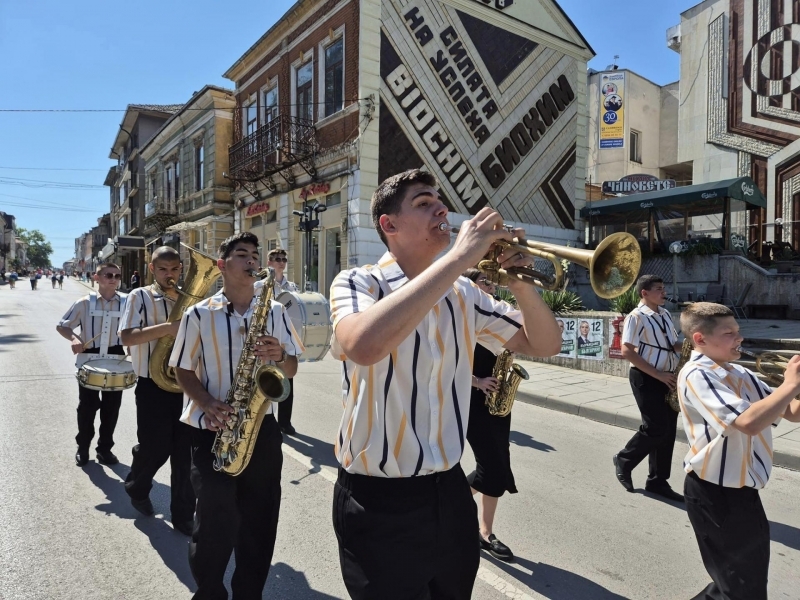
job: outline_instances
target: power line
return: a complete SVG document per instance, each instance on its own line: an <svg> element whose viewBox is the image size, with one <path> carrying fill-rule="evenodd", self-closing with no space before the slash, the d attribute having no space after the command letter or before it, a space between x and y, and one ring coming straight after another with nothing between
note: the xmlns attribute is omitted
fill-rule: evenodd
<svg viewBox="0 0 800 600"><path fill-rule="evenodd" d="M21 178L7 177L0 177L0 185L15 185L32 188L49 188L86 190L87 189L103 189L105 186L98 184L75 183Z"/></svg>
<svg viewBox="0 0 800 600"><path fill-rule="evenodd" d="M0 193L0 196L37 203L44 205L55 207L71 208L84 209L90 209L90 207L84 206L77 206L73 204L67 204L59 203L43 200L34 199L30 198L7 194Z"/></svg>
<svg viewBox="0 0 800 600"><path fill-rule="evenodd" d="M128 112L129 108L119 109L97 109L93 108L47 109L19 108L0 108L0 113L115 113L113 112L122 113ZM318 102L278 104L270 105L270 108L287 108L303 106L322 106L327 104L327 101L322 100ZM232 111L236 109L232 108L221 108L213 107L181 108L170 114L185 111L215 111L219 110ZM156 109L138 108L131 108L132 112L143 112L149 110L155 112L168 112ZM350 102L362 103L370 98L359 98ZM247 108L245 105L240 108L243 109ZM261 109L265 106L260 105Z"/></svg>
<svg viewBox="0 0 800 600"><path fill-rule="evenodd" d="M0 170L26 170L49 171L84 171L103 172L107 172L109 169L97 169L75 168L51 168L29 167L8 167L0 166Z"/></svg>
<svg viewBox="0 0 800 600"><path fill-rule="evenodd" d="M4 202L2 206L8 206L32 209L46 210L62 212L72 212L93 213L97 214L98 211L90 209L59 208L50 206L38 206L21 204L10 202Z"/></svg>

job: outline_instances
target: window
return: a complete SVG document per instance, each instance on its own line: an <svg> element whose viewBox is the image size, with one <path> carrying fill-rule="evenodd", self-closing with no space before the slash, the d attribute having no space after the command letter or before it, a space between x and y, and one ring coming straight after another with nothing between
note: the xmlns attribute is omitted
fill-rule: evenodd
<svg viewBox="0 0 800 600"><path fill-rule="evenodd" d="M264 116L263 121L264 125L269 123L278 117L278 89L276 85L270 89L264 92L263 97Z"/></svg>
<svg viewBox="0 0 800 600"><path fill-rule="evenodd" d="M273 223L277 221L277 210L271 210L266 213L266 223Z"/></svg>
<svg viewBox="0 0 800 600"><path fill-rule="evenodd" d="M179 200L181 193L180 167L180 161L176 160L174 164L175 180L175 198Z"/></svg>
<svg viewBox="0 0 800 600"><path fill-rule="evenodd" d="M156 199L157 194L156 189L157 181L156 176L155 174L151 174L150 179L150 200L153 201Z"/></svg>
<svg viewBox="0 0 800 600"><path fill-rule="evenodd" d="M199 191L205 188L204 175L204 147L202 144L195 147L195 191Z"/></svg>
<svg viewBox="0 0 800 600"><path fill-rule="evenodd" d="M335 192L337 193L330 194L325 197L324 204L328 207L336 206L341 204L341 192Z"/></svg>
<svg viewBox="0 0 800 600"><path fill-rule="evenodd" d="M119 235L125 235L127 231L126 228L126 219L127 218L123 217L119 219Z"/></svg>
<svg viewBox="0 0 800 600"><path fill-rule="evenodd" d="M250 229L261 226L263 222L262 215L257 215L259 216L252 217L250 227Z"/></svg>
<svg viewBox="0 0 800 600"><path fill-rule="evenodd" d="M164 199L168 202L170 202L174 199L172 194L173 190L172 167L170 166L165 168L165 192L166 198Z"/></svg>
<svg viewBox="0 0 800 600"><path fill-rule="evenodd" d="M128 181L126 180L123 184L122 189L122 193L120 197L120 206L121 206L127 201L128 193Z"/></svg>
<svg viewBox="0 0 800 600"><path fill-rule="evenodd" d="M258 127L257 106L255 99L254 99L244 108L245 130L245 136L248 136L254 133Z"/></svg>
<svg viewBox="0 0 800 600"><path fill-rule="evenodd" d="M297 69L296 78L296 99L297 117L301 119L313 120L313 102L312 97L313 61L309 61Z"/></svg>
<svg viewBox="0 0 800 600"><path fill-rule="evenodd" d="M272 250L277 248L277 239L274 238L272 239L267 240L267 250L268 252Z"/></svg>
<svg viewBox="0 0 800 600"><path fill-rule="evenodd" d="M329 116L343 109L343 38L340 38L325 49L325 117Z"/></svg>
<svg viewBox="0 0 800 600"><path fill-rule="evenodd" d="M633 162L642 163L641 148L641 133L632 129L630 132L630 138L629 149L630 153L629 160Z"/></svg>

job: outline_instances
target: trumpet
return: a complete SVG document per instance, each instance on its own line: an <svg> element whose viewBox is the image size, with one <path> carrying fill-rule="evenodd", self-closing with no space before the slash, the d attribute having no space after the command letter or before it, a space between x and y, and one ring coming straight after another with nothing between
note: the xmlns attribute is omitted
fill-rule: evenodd
<svg viewBox="0 0 800 600"><path fill-rule="evenodd" d="M784 373L787 369L790 357L773 352L756 353L746 350L740 346L737 350L741 353L755 359L756 365L756 370L774 387L780 386L784 381Z"/></svg>
<svg viewBox="0 0 800 600"><path fill-rule="evenodd" d="M497 240L484 258L476 267L492 282L504 287L510 279L516 279L548 291L558 291L564 288L566 280L561 261L566 260L588 269L592 289L597 296L604 299L612 299L626 292L635 282L641 266L641 253L637 239L630 234L621 232L605 237L595 250L580 249L529 240L519 241L516 237L512 242ZM501 268L497 259L501 253L510 249L516 253L551 261L555 273L549 274L536 270L532 267L513 267L507 270ZM460 229L441 222L438 230L457 234ZM514 229L505 225L508 230Z"/></svg>

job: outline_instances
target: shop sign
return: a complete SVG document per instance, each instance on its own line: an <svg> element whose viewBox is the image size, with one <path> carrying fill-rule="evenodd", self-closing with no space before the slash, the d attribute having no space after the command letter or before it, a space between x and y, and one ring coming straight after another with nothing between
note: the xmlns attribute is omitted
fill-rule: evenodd
<svg viewBox="0 0 800 600"><path fill-rule="evenodd" d="M256 202L248 207L246 214L247 218L254 216L270 211L270 204L267 202Z"/></svg>
<svg viewBox="0 0 800 600"><path fill-rule="evenodd" d="M665 180L661 180L652 175L642 174L635 174L624 177L617 181L605 181L602 185L602 192L606 194L627 194L652 192L672 189L676 187L676 181L671 179Z"/></svg>
<svg viewBox="0 0 800 600"><path fill-rule="evenodd" d="M312 196L317 196L327 194L330 190L330 184L326 182L324 183L315 183L305 187L301 189L300 193L300 197L303 201Z"/></svg>

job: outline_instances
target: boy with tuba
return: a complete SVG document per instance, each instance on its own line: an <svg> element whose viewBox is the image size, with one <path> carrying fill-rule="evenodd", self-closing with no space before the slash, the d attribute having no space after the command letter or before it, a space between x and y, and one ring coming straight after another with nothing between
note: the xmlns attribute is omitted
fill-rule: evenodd
<svg viewBox="0 0 800 600"><path fill-rule="evenodd" d="M256 313L267 308L258 304L261 282L257 286L254 275L260 265L258 237L249 232L241 232L226 239L219 247L217 265L222 274L223 289L215 295L194 305L184 313L170 360L185 395L185 406L180 420L191 426L192 446L192 481L197 497L196 523L189 549L190 566L197 585L195 599L228 598L224 577L231 555L235 550L236 566L231 583L233 598L261 598L273 555L281 500L282 438L271 403L250 449L252 454L246 469L236 477L216 468L213 449L217 434L231 418L232 407L225 401L234 382L252 324L265 318L265 331L254 331L258 338L252 352L257 362L277 365L286 377L293 377L297 369L297 357L304 350L281 305L273 300L266 316Z"/></svg>
<svg viewBox="0 0 800 600"><path fill-rule="evenodd" d="M787 363L782 384L772 390L751 371L732 362L741 356L739 348L743 340L733 312L725 306L707 302L691 304L681 315L681 329L694 346L691 358L680 371L677 384L684 426L690 449L684 460L684 469L687 474L684 485L688 516L695 533L703 562L713 581L694 599L766 600L770 550L769 525L759 495L771 476L773 450L771 429L781 418L800 423L800 356L794 356Z"/></svg>
<svg viewBox="0 0 800 600"><path fill-rule="evenodd" d="M135 509L146 516L152 516L155 512L149 496L155 474L169 459L171 471L171 516L174 529L186 535L192 535L195 499L190 480L190 428L179 421L183 406L183 394L162 390L154 380L150 372L150 358L161 337L178 335L179 321L169 322L169 316L179 295L174 286L181 274L182 265L178 251L163 245L153 252L149 270L157 282L153 285L136 288L130 292L125 312L119 326L122 343L130 347L134 370L138 378L135 391L137 414L137 445L132 448L132 466L125 482L125 488Z"/></svg>

